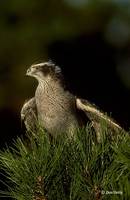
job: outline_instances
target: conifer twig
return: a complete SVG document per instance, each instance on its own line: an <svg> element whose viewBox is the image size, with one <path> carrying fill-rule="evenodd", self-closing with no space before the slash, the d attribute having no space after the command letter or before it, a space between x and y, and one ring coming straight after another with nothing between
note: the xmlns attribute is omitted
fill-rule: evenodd
<svg viewBox="0 0 130 200"><path fill-rule="evenodd" d="M45 198L44 189L44 180L42 176L38 176L36 181L36 185L34 189L34 193L33 200L47 200L46 196Z"/></svg>

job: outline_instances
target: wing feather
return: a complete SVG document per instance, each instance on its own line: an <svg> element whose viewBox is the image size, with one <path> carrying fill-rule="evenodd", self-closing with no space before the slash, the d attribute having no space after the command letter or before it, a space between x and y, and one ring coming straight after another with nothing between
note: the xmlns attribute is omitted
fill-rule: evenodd
<svg viewBox="0 0 130 200"><path fill-rule="evenodd" d="M96 132L98 140L100 140L101 128L102 128L101 126L101 122L104 121L107 126L108 129L111 130L111 133L118 133L122 131L124 131L122 127L114 121L111 117L107 116L108 115L102 112L94 105L89 102L89 101L82 99L77 98L76 100L76 104L77 108L85 112L86 116L89 118L92 123L92 125Z"/></svg>
<svg viewBox="0 0 130 200"><path fill-rule="evenodd" d="M35 99L35 97L31 98L30 100L26 101L21 110L21 120L23 120L27 130L30 131L30 130L32 131L36 131L37 115L37 109Z"/></svg>

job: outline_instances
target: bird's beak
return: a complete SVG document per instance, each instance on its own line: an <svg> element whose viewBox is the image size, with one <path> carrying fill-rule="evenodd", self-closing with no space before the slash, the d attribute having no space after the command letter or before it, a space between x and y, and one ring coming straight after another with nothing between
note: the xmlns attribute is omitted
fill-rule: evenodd
<svg viewBox="0 0 130 200"><path fill-rule="evenodd" d="M31 75L30 72L31 72L30 68L29 68L26 73L26 76L30 76Z"/></svg>

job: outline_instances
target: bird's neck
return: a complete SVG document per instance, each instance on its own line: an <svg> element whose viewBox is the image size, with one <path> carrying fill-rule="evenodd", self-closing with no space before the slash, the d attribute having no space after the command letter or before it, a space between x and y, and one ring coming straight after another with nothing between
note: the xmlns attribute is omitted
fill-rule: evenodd
<svg viewBox="0 0 130 200"><path fill-rule="evenodd" d="M51 80L52 81L41 82L40 81L35 94L36 99L37 109L42 109L42 111L47 117L51 116L53 112L57 113L56 115L56 117L59 112L62 119L64 116L65 112L68 116L68 113L75 113L75 97L69 91L65 90L64 89L64 88L60 83L59 81Z"/></svg>
<svg viewBox="0 0 130 200"><path fill-rule="evenodd" d="M41 80L39 82L38 88L42 89L40 90L47 94L49 95L47 96L51 95L51 99L54 94L54 96L59 94L61 95L62 93L66 93L66 91L64 89L62 82L59 80L55 80L51 78L49 78L45 81Z"/></svg>

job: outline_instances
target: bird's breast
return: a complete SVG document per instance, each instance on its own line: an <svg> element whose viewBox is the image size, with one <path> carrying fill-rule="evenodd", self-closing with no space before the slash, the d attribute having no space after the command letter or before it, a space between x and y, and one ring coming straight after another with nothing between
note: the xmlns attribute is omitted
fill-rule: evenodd
<svg viewBox="0 0 130 200"><path fill-rule="evenodd" d="M74 97L73 99L71 95L62 94L61 92L57 93L52 93L52 91L50 92L51 91L46 92L40 89L39 88L36 92L35 96L36 98L36 102L38 113L38 117L40 122L44 128L48 131L53 134L61 132L66 132L78 126L78 122L77 117L75 113L74 104Z"/></svg>

